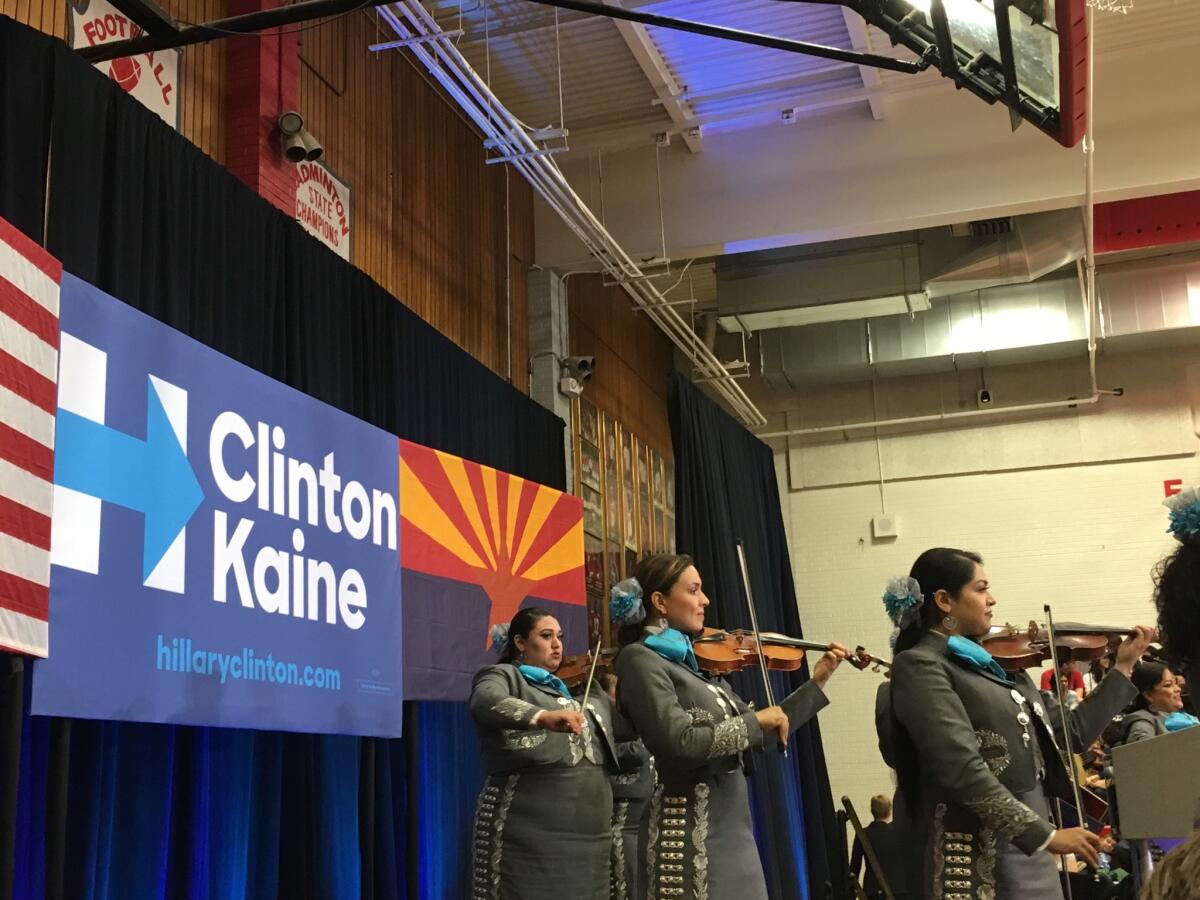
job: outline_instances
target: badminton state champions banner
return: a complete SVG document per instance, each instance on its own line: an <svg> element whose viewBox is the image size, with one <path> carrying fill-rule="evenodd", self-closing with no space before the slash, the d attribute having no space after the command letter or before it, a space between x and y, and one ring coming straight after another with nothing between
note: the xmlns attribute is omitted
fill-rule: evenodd
<svg viewBox="0 0 1200 900"><path fill-rule="evenodd" d="M49 656L34 667L32 710L35 714L385 736L401 734L403 688L399 524L398 438L251 370L64 273L60 293L60 330L50 588Z"/></svg>

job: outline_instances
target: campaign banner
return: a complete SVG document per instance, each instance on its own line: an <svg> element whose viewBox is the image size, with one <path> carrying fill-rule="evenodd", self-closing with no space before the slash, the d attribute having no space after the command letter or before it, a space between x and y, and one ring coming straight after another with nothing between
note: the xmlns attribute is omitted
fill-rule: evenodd
<svg viewBox="0 0 1200 900"><path fill-rule="evenodd" d="M582 509L580 498L507 473L407 441L400 441L401 558L405 615L406 697L411 699L461 701L467 698L473 673L498 658L488 642L491 625L509 622L520 607L543 607L560 621L567 653L583 652L588 645Z"/></svg>
<svg viewBox="0 0 1200 900"><path fill-rule="evenodd" d="M401 734L403 678L397 437L245 367L65 273L61 285L59 375L50 584L51 655L34 668L32 709L35 714L393 737Z"/></svg>

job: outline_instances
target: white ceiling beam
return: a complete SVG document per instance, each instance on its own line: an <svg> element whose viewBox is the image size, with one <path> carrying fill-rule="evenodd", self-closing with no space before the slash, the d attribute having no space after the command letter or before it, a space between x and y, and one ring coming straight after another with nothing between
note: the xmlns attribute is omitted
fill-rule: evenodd
<svg viewBox="0 0 1200 900"><path fill-rule="evenodd" d="M674 132L680 134L684 143L692 153L700 152L702 144L699 126L694 122L695 114L690 104L680 98L686 88L677 82L659 48L643 24L614 19L614 24L640 66L663 108L677 127ZM607 6L622 7L620 0L601 0Z"/></svg>
<svg viewBox="0 0 1200 900"><path fill-rule="evenodd" d="M865 20L845 7L842 7L842 12L853 49L864 52L871 52L871 43ZM881 81L880 70L869 66L858 66L864 88L870 89L877 88ZM886 101L882 93L875 92L870 99L870 109L875 120L882 120L886 114Z"/></svg>

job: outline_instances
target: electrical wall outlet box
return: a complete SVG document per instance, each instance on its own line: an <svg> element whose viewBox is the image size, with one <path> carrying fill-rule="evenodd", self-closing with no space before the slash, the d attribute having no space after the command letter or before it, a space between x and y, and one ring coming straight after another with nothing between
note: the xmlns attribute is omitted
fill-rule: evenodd
<svg viewBox="0 0 1200 900"><path fill-rule="evenodd" d="M895 516L886 514L872 518L872 529L873 537L877 539L884 538L894 538L898 537L898 528Z"/></svg>

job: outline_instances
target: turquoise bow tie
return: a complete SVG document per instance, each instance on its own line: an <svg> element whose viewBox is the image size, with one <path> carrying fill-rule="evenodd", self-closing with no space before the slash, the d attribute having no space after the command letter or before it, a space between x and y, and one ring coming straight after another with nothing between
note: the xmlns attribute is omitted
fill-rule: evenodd
<svg viewBox="0 0 1200 900"><path fill-rule="evenodd" d="M949 650L957 657L979 671L986 672L1011 683L1013 680L981 645L961 636L955 635L948 638L947 643Z"/></svg>
<svg viewBox="0 0 1200 900"><path fill-rule="evenodd" d="M643 642L661 656L671 661L684 663L696 673L700 671L690 638L682 632L672 628L667 628L657 634L649 634Z"/></svg>
<svg viewBox="0 0 1200 900"><path fill-rule="evenodd" d="M545 669L540 667L522 664L518 668L524 677L529 681L540 686L549 687L559 691L564 697L571 699L571 693L563 681Z"/></svg>

